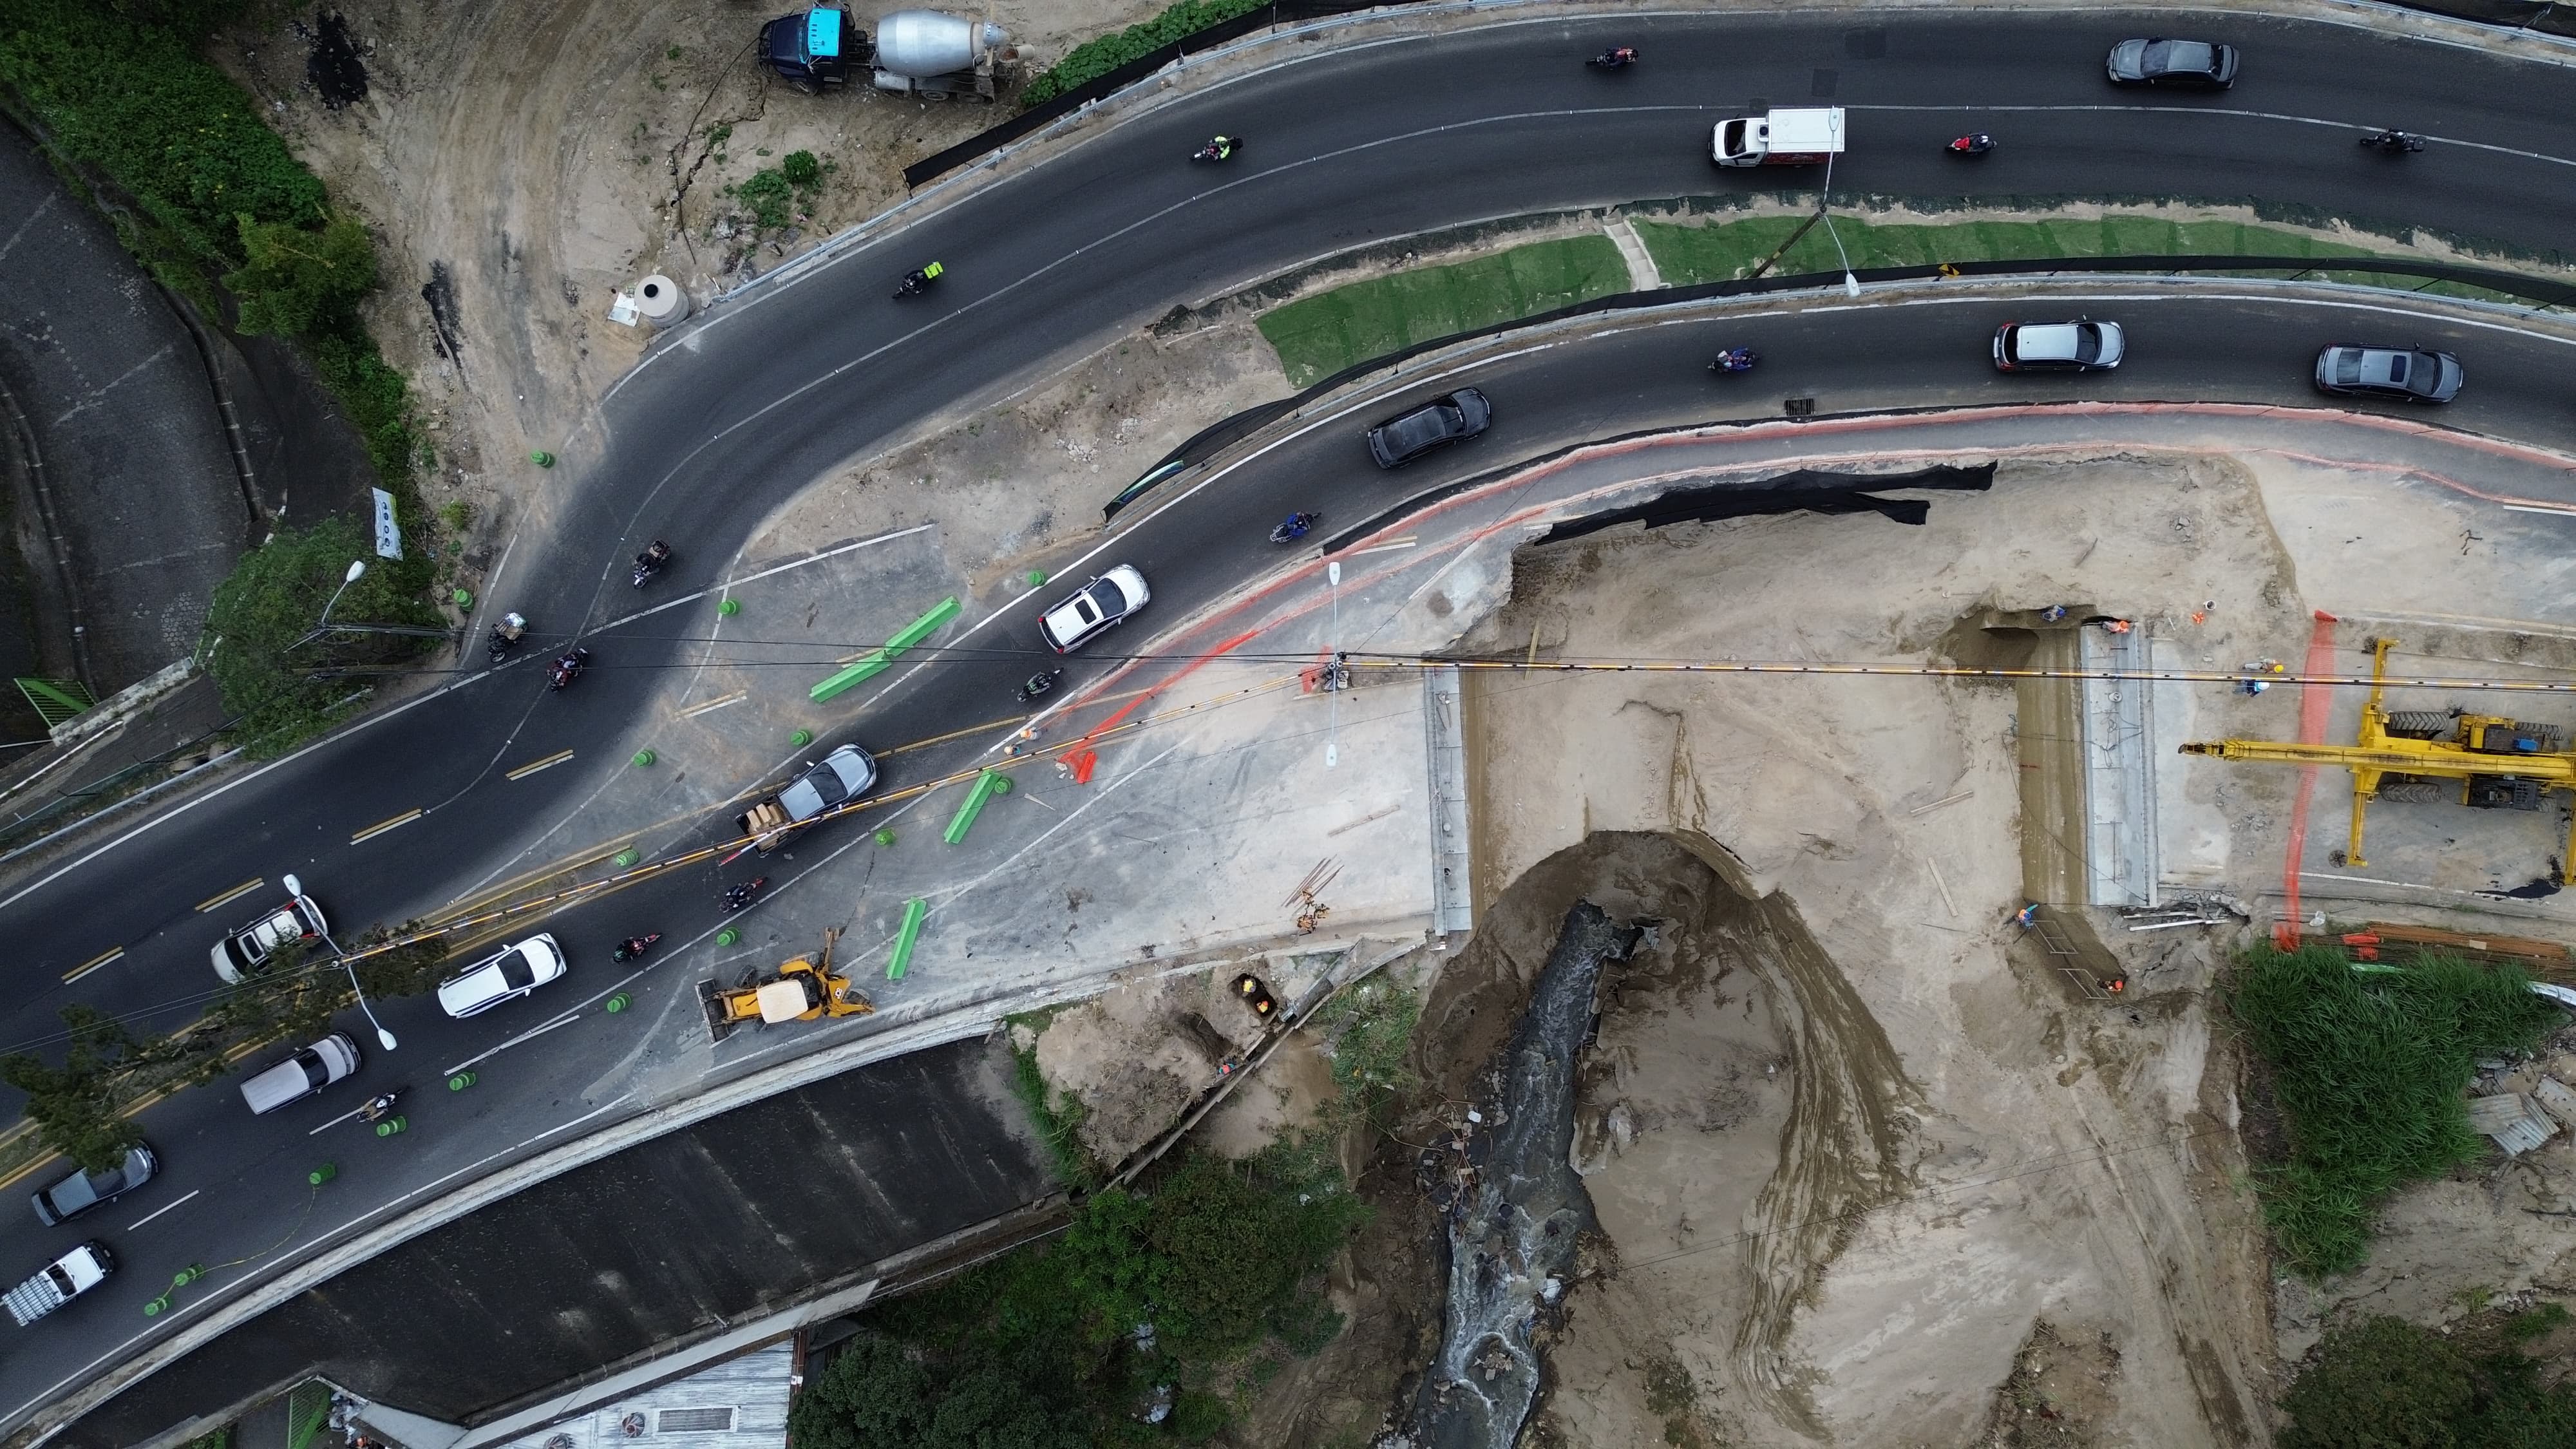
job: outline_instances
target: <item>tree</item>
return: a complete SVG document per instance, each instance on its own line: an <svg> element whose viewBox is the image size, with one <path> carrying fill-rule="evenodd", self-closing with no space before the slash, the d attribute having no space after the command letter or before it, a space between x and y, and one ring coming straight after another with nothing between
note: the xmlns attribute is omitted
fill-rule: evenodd
<svg viewBox="0 0 2576 1449"><path fill-rule="evenodd" d="M260 222L244 214L236 219L240 244L247 261L222 279L239 304L239 330L251 334L298 336L320 331L348 314L378 280L372 239L356 221L333 217L316 230L286 223Z"/></svg>
<svg viewBox="0 0 2576 1449"><path fill-rule="evenodd" d="M143 1140L139 1127L121 1115L137 1049L132 1037L114 1020L85 1005L71 1005L60 1011L71 1037L63 1064L55 1067L32 1055L16 1054L0 1060L0 1080L28 1095L27 1116L35 1122L45 1145L89 1172L105 1171L121 1163L129 1150Z"/></svg>
<svg viewBox="0 0 2576 1449"><path fill-rule="evenodd" d="M207 628L213 639L206 661L229 709L242 718L240 732L255 741L270 735L272 751L321 727L350 688L348 682L316 679L309 672L322 667L389 663L418 652L424 641L400 635L328 634L310 638L330 605L334 621L438 626L445 621L423 599L432 568L424 559L383 560L374 556L371 542L352 519L330 519L303 531L283 531L243 557L212 595ZM340 592L351 561L368 561L367 572Z"/></svg>
<svg viewBox="0 0 2576 1449"><path fill-rule="evenodd" d="M420 995L433 990L445 976L449 954L441 939L431 939L398 946L353 962L358 984L368 997L389 999ZM360 945L377 946L398 936L414 936L426 929L421 921L412 920L395 929L375 925L358 938Z"/></svg>

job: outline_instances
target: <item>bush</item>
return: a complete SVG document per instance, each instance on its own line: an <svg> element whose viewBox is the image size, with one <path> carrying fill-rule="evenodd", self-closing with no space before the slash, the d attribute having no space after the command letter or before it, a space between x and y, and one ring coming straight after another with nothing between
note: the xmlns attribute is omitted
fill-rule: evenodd
<svg viewBox="0 0 2576 1449"><path fill-rule="evenodd" d="M1337 1096L1327 1115L1335 1125L1362 1124L1383 1131L1385 1114L1397 1096L1417 1082L1408 1064L1411 1033L1419 1018L1419 996L1401 983L1381 975L1339 993L1316 1012L1308 1025L1323 1035Z"/></svg>
<svg viewBox="0 0 2576 1449"><path fill-rule="evenodd" d="M780 170L783 177L791 186L801 189L809 189L819 185L821 174L820 165L815 155L807 150L792 151L782 159Z"/></svg>
<svg viewBox="0 0 2576 1449"><path fill-rule="evenodd" d="M334 219L318 230L260 222L244 214L236 219L245 264L222 279L239 304L237 325L243 333L294 336L315 332L342 321L378 280L372 240L363 227L348 219Z"/></svg>
<svg viewBox="0 0 2576 1449"><path fill-rule="evenodd" d="M1263 1342L1274 1324L1301 1331L1305 1343L1318 1345L1340 1326L1317 1294L1298 1294L1367 1213L1319 1155L1276 1150L1245 1164L1193 1153L1172 1164L1149 1191L1104 1190L1085 1200L1062 1235L1007 1255L938 1289L878 1309L868 1338L850 1347L799 1400L790 1429L795 1444L840 1449L876 1444L1091 1445L1205 1440L1227 1423L1228 1402L1207 1389L1224 1359ZM1150 1428L1135 1417L1165 1385L1178 1391L1170 1423ZM1137 1340L1138 1325L1153 1327L1150 1352Z"/></svg>
<svg viewBox="0 0 2576 1449"><path fill-rule="evenodd" d="M91 0L12 0L8 20L0 25L0 82L24 102L58 152L104 176L140 210L116 217L132 245L167 278L174 266L194 274L200 296L206 281L241 261L236 217L293 227L319 226L328 205L323 187L259 118L250 97L195 52L201 38L238 17L242 0L165 0L155 5L110 5Z"/></svg>
<svg viewBox="0 0 2576 1449"><path fill-rule="evenodd" d="M2385 1194L2408 1182L2430 1179L2482 1153L2483 1143L2469 1128L2462 1088L2479 1056L2529 1049L2562 1018L2557 1008L2529 992L2518 968L2487 970L2450 958L2426 958L2402 972L2358 972L2341 951L2318 947L2285 954L2266 947L2243 958L2228 1003L2269 1067L2293 1139L2290 1160L2258 1174L2267 1221L2286 1260L2310 1278L2346 1270L2363 1261L2372 1213Z"/></svg>
<svg viewBox="0 0 2576 1449"><path fill-rule="evenodd" d="M1076 47L1060 62L1033 79L1023 90L1022 105L1033 107L1202 30L1263 7L1264 0L1181 0L1153 19Z"/></svg>
<svg viewBox="0 0 2576 1449"><path fill-rule="evenodd" d="M351 690L346 680L314 679L312 669L391 663L421 652L424 640L386 635L324 635L306 642L329 605L334 621L437 626L444 621L422 598L432 576L429 564L416 555L398 561L375 558L369 536L353 520L333 519L299 532L282 532L245 556L214 592L209 611L207 667L253 752L273 754L329 724L335 704ZM339 593L350 561L368 562L365 575Z"/></svg>
<svg viewBox="0 0 2576 1449"><path fill-rule="evenodd" d="M2532 1361L2475 1333L2456 1339L2386 1316L2332 1330L2280 1403L2289 1425L2275 1439L2276 1449L2576 1449L2576 1386L2540 1387Z"/></svg>

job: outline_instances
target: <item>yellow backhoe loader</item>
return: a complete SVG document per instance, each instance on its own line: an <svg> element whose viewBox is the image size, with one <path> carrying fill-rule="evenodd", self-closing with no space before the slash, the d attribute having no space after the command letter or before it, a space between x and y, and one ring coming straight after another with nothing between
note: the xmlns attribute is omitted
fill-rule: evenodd
<svg viewBox="0 0 2576 1449"><path fill-rule="evenodd" d="M874 1008L865 996L851 989L848 978L831 974L832 953L840 931L837 927L826 931L820 960L803 956L787 960L766 976L752 971L730 989L709 978L698 983L698 991L712 1040L719 1043L738 1025L806 1021L871 1013Z"/></svg>

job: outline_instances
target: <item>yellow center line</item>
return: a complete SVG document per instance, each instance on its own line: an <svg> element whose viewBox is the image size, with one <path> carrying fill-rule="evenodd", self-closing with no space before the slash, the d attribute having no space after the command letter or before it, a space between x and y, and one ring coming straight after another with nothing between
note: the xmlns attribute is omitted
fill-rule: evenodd
<svg viewBox="0 0 2576 1449"><path fill-rule="evenodd" d="M718 709L742 702L748 698L747 690L738 689L730 693L713 698L679 711L679 718L688 719Z"/></svg>
<svg viewBox="0 0 2576 1449"><path fill-rule="evenodd" d="M575 751L567 749L508 771L504 779L515 781L574 758Z"/></svg>
<svg viewBox="0 0 2576 1449"><path fill-rule="evenodd" d="M120 946L111 949L63 974L62 980L67 984L122 957L126 949Z"/></svg>
<svg viewBox="0 0 2576 1449"><path fill-rule="evenodd" d="M201 914L216 909L263 887L266 883L264 878L253 878L227 891L199 903L194 909Z"/></svg>
<svg viewBox="0 0 2576 1449"><path fill-rule="evenodd" d="M421 809L414 809L397 816L367 827L353 834L350 839L351 844L361 843L375 836L407 824L422 817L426 812Z"/></svg>

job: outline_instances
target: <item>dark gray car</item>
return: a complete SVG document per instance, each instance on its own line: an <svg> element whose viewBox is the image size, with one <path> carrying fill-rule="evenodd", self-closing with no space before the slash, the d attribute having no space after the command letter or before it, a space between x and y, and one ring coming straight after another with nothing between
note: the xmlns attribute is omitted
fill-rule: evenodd
<svg viewBox="0 0 2576 1449"><path fill-rule="evenodd" d="M2313 380L2319 389L2332 394L2382 397L2424 403L2447 403L2457 396L2464 381L2464 370L2455 356L2440 351L2355 345L2331 345L2320 351Z"/></svg>
<svg viewBox="0 0 2576 1449"><path fill-rule="evenodd" d="M73 1172L32 1195L36 1216L45 1226L52 1226L103 1205L150 1181L158 1172L157 1158L148 1147L139 1145L129 1151L124 1161L116 1167L99 1173Z"/></svg>
<svg viewBox="0 0 2576 1449"><path fill-rule="evenodd" d="M1381 468L1397 468L1443 446L1473 437L1489 428L1493 412L1487 397L1474 388L1465 388L1433 399L1368 431L1367 440L1372 457Z"/></svg>
<svg viewBox="0 0 2576 1449"><path fill-rule="evenodd" d="M2214 42L2152 38L2124 40L2110 50L2106 63L2107 76L2115 84L2222 90L2231 87L2237 75L2239 56L2236 47Z"/></svg>

